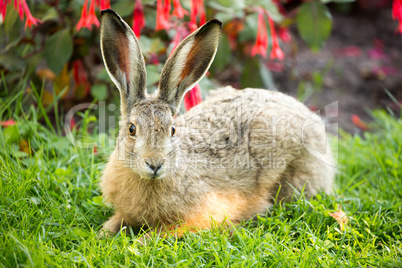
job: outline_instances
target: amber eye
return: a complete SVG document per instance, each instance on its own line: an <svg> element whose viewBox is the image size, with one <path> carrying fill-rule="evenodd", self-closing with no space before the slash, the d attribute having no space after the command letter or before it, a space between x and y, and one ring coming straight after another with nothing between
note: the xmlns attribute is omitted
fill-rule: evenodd
<svg viewBox="0 0 402 268"><path fill-rule="evenodd" d="M131 124L130 128L129 126L129 132L131 136L135 136L136 132L136 128L134 124Z"/></svg>
<svg viewBox="0 0 402 268"><path fill-rule="evenodd" d="M174 126L173 128L172 126L172 133L171 131L172 136L174 136L176 131Z"/></svg>

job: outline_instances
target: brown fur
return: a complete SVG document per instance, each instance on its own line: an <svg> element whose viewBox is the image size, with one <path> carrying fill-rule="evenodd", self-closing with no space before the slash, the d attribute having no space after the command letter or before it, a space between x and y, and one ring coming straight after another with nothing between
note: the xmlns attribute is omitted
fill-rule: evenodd
<svg viewBox="0 0 402 268"><path fill-rule="evenodd" d="M279 200L287 200L292 196L293 188L300 190L304 188L308 197L320 191L331 192L333 177L332 159L323 123L320 118L295 99L278 92L256 89L236 90L230 87L222 88L211 93L209 98L183 115L176 117L174 106L177 99L182 99L188 88L180 91L174 83L169 86L167 81L181 81L181 75L186 72L174 65L187 66L188 61L194 62L204 55L191 56L192 48L185 48L175 55L176 60L170 60L165 68L170 77L161 77L167 88L159 90L155 95L137 99L127 112L123 111L117 145L106 166L100 185L106 200L115 206L115 215L105 223L103 229L115 233L123 226L147 226L163 233L181 235L186 231L210 228L214 222L220 223L229 222L236 223L266 211L274 202L279 188ZM207 51L216 51L218 31L205 30L216 22L201 28L186 39L187 44L196 44L193 38L200 32L204 33L198 38L207 38L216 42L206 43ZM209 65L203 64L193 71L188 84L196 83L202 77ZM136 125L136 136L131 136L128 130L131 124ZM163 163L158 170L151 169L147 163ZM308 148L323 152L316 158ZM172 137L172 126L176 126L176 134Z"/></svg>

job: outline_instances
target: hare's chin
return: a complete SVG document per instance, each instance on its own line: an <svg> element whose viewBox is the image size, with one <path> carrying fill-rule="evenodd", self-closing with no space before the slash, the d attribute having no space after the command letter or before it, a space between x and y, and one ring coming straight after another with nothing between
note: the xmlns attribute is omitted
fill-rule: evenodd
<svg viewBox="0 0 402 268"><path fill-rule="evenodd" d="M157 174L145 172L143 172L139 173L139 174L141 178L142 179L149 180L153 181L163 179L164 176L165 178L165 172L158 172Z"/></svg>

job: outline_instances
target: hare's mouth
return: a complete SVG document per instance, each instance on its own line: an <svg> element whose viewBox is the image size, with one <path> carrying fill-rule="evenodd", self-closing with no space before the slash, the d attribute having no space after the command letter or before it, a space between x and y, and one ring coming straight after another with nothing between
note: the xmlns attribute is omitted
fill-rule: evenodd
<svg viewBox="0 0 402 268"><path fill-rule="evenodd" d="M141 178L149 180L157 180L162 179L165 175L164 167L156 171L155 170L151 170L147 168L145 169L144 169L139 172L138 172L141 177Z"/></svg>
<svg viewBox="0 0 402 268"><path fill-rule="evenodd" d="M141 175L141 178L149 180L159 180L163 178L165 174L157 175L153 174L149 174L147 175Z"/></svg>

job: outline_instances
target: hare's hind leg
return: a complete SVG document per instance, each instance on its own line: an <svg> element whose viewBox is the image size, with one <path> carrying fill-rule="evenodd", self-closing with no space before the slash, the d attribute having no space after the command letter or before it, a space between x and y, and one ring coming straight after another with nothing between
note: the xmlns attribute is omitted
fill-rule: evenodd
<svg viewBox="0 0 402 268"><path fill-rule="evenodd" d="M333 180L334 176L334 170L333 163L330 152L319 159L308 151L303 151L302 154L292 161L280 178L278 185L272 194L273 196L277 196L277 201L289 201L292 197L294 190L303 191L306 196L309 197L313 196L322 191L328 194L332 193Z"/></svg>

